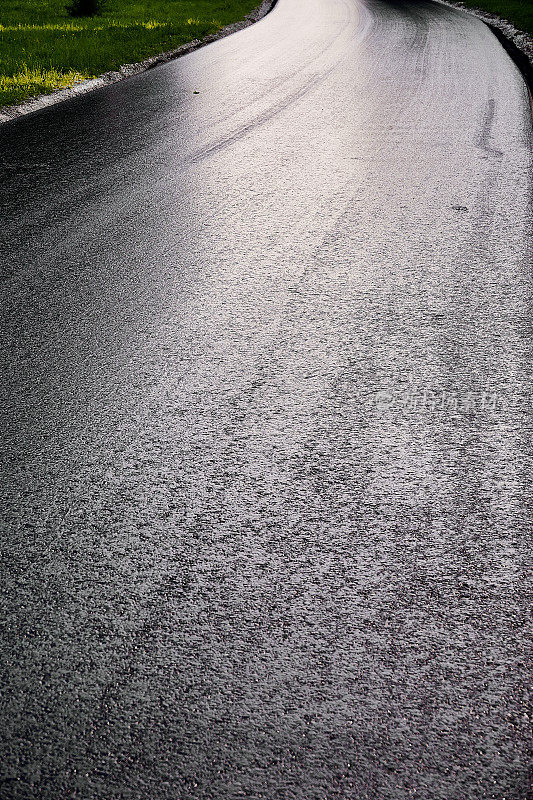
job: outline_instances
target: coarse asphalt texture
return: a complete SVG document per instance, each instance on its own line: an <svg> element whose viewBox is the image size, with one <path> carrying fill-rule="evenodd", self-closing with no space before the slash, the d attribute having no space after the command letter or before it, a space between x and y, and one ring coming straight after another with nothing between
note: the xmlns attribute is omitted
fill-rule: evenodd
<svg viewBox="0 0 533 800"><path fill-rule="evenodd" d="M164 800L524 800L530 793L529 634L532 432L531 117L526 84L490 30L474 17L428 0L280 0L268 17L243 31L127 81L5 124L0 130L1 196L3 481L2 486L2 800Z"/></svg>

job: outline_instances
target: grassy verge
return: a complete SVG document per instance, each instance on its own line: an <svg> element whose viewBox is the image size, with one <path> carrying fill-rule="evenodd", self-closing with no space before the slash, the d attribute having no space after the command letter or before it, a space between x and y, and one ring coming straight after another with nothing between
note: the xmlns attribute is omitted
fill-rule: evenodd
<svg viewBox="0 0 533 800"><path fill-rule="evenodd" d="M105 0L102 13L94 17L70 17L65 9L69 0L0 0L0 106L19 103L33 96L50 93L55 90L118 68L123 64L136 62L165 51L173 49L186 42L215 32L226 25L241 19L259 4L260 0L153 0Z"/></svg>
<svg viewBox="0 0 533 800"><path fill-rule="evenodd" d="M476 7L498 15L512 23L519 29L533 35L533 0L462 0L463 4L468 7Z"/></svg>

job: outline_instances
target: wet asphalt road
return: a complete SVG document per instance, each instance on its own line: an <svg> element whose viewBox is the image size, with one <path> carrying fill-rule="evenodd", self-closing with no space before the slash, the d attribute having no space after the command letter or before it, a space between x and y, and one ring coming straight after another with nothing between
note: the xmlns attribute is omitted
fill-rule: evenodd
<svg viewBox="0 0 533 800"><path fill-rule="evenodd" d="M1 501L5 555L3 575L2 798L109 800L334 800L524 800L528 795L528 551L531 528L531 124L526 87L491 32L475 19L435 3L394 0L280 0L273 12L255 26L144 75L1 127L2 195L2 397L4 478Z"/></svg>

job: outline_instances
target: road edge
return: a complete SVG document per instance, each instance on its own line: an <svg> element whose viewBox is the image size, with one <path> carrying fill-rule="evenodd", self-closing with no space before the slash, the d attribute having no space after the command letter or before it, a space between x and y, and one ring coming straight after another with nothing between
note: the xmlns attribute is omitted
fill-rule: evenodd
<svg viewBox="0 0 533 800"><path fill-rule="evenodd" d="M439 0L440 3L462 11L481 20L492 32L507 52L523 76L531 92L533 92L533 36L519 29L508 20L478 7L467 7L459 0Z"/></svg>
<svg viewBox="0 0 533 800"><path fill-rule="evenodd" d="M527 85L531 95L533 95L533 64L531 58L515 44L513 40L509 39L499 27L490 22L483 20L506 51L521 73Z"/></svg>
<svg viewBox="0 0 533 800"><path fill-rule="evenodd" d="M40 110L123 80L146 71L192 52L227 36L245 29L264 18L277 4L278 0L261 0L263 1L242 20L229 24L216 33L201 39L196 39L185 43L176 49L152 56L140 62L122 65L118 71L111 71L89 80L83 81L65 89L61 89L46 95L41 95L18 105L8 106L0 106L0 125L17 119Z"/></svg>

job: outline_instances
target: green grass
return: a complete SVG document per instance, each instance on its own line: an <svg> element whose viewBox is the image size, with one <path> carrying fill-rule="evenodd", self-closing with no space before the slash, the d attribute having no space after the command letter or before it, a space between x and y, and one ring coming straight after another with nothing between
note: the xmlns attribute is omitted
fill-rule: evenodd
<svg viewBox="0 0 533 800"><path fill-rule="evenodd" d="M144 0L139 2L124 0L106 0L102 14L95 17L71 18L65 10L69 0L0 0L0 106L19 103L31 97L49 93L83 80L177 47L185 42L211 34L228 24L241 19L259 4L260 0Z"/></svg>
<svg viewBox="0 0 533 800"><path fill-rule="evenodd" d="M480 8L495 14L513 23L519 29L533 35L533 0L462 0L465 6Z"/></svg>

